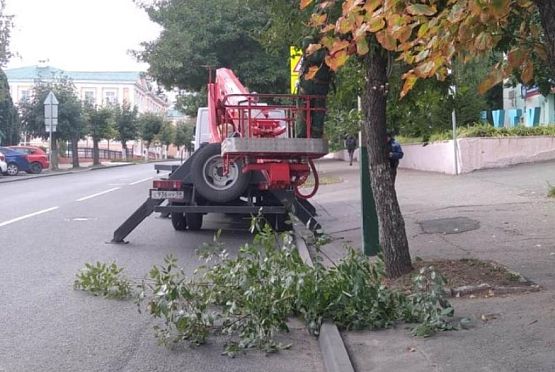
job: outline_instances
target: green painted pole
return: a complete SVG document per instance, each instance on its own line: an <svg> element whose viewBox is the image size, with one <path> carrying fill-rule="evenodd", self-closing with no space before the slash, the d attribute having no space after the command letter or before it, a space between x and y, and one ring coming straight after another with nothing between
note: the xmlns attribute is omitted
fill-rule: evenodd
<svg viewBox="0 0 555 372"><path fill-rule="evenodd" d="M368 163L368 154L365 146L360 146L359 151L361 203L361 215L362 219L361 223L362 241L362 246L364 254L368 256L376 256L380 251L378 222L374 198L370 184L370 177ZM360 141L361 145L367 142Z"/></svg>

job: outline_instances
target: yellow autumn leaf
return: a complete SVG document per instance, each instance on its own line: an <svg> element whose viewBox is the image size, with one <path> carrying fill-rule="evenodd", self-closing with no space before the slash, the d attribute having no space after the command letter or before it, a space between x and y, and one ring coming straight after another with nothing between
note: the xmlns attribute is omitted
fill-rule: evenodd
<svg viewBox="0 0 555 372"><path fill-rule="evenodd" d="M401 98L402 98L413 88L415 84L418 79L417 76L415 76L413 72L408 72L403 76L404 82L403 87L400 94Z"/></svg>
<svg viewBox="0 0 555 372"><path fill-rule="evenodd" d="M365 39L367 37L367 33L369 30L369 25L365 23L363 24L361 24L353 33L353 38L356 42L357 41L361 39Z"/></svg>
<svg viewBox="0 0 555 372"><path fill-rule="evenodd" d="M408 40L412 33L412 29L410 26L406 25L406 26L399 27L394 34L394 36L398 39L400 43L403 43Z"/></svg>
<svg viewBox="0 0 555 372"><path fill-rule="evenodd" d="M308 6L314 1L312 0L301 0L300 3L300 8L301 10L306 8Z"/></svg>
<svg viewBox="0 0 555 372"><path fill-rule="evenodd" d="M366 0L368 1L364 4L363 8L367 13L371 13L373 12L382 5L383 1L384 0Z"/></svg>
<svg viewBox="0 0 555 372"><path fill-rule="evenodd" d="M525 63L522 71L521 78L524 83L529 83L533 80L534 74L534 65L532 61L533 60L527 59Z"/></svg>
<svg viewBox="0 0 555 372"><path fill-rule="evenodd" d="M322 45L320 44L309 44L309 45L306 50L306 55L309 55L321 49L322 47Z"/></svg>
<svg viewBox="0 0 555 372"><path fill-rule="evenodd" d="M490 8L493 15L498 18L502 18L504 17L509 13L510 9L511 1L509 0L492 0L491 3Z"/></svg>
<svg viewBox="0 0 555 372"><path fill-rule="evenodd" d="M517 2L518 6L524 8L528 8L535 4L534 3L534 2L530 0L517 0Z"/></svg>
<svg viewBox="0 0 555 372"><path fill-rule="evenodd" d="M336 29L339 33L346 34L350 32L354 27L355 22L354 17L349 16L347 17L341 17L337 22Z"/></svg>
<svg viewBox="0 0 555 372"><path fill-rule="evenodd" d="M325 61L328 66L334 71L336 71L345 64L348 58L348 55L345 49L331 55L326 56Z"/></svg>
<svg viewBox="0 0 555 372"><path fill-rule="evenodd" d="M316 14L312 14L309 24L314 27L317 27L322 25L326 22L327 18L327 14L320 14L314 13Z"/></svg>
<svg viewBox="0 0 555 372"><path fill-rule="evenodd" d="M513 68L517 68L521 66L526 56L523 50L522 49L517 47L508 52L507 57L508 62L511 67Z"/></svg>
<svg viewBox="0 0 555 372"><path fill-rule="evenodd" d="M392 51L396 50L397 46L397 42L396 39L385 30L376 33L375 35L378 42L386 49Z"/></svg>
<svg viewBox="0 0 555 372"><path fill-rule="evenodd" d="M483 94L494 86L502 82L503 80L503 73L502 69L494 67L483 81L479 84L478 89L479 94Z"/></svg>
<svg viewBox="0 0 555 372"><path fill-rule="evenodd" d="M364 0L346 0L343 4L342 11L343 9L343 14L345 14L350 13L354 11L358 11L359 6L363 3L364 3Z"/></svg>
<svg viewBox="0 0 555 372"><path fill-rule="evenodd" d="M351 43L347 40L335 40L331 48L329 48L329 54L334 54L338 52L338 51L345 50L350 44Z"/></svg>
<svg viewBox="0 0 555 372"><path fill-rule="evenodd" d="M319 66L311 66L308 71L305 75L304 78L307 80L312 80L315 76L319 69Z"/></svg>
<svg viewBox="0 0 555 372"><path fill-rule="evenodd" d="M331 36L324 36L320 41L321 44L328 49L332 49L331 48L335 40L335 38Z"/></svg>
<svg viewBox="0 0 555 372"><path fill-rule="evenodd" d="M358 40L357 40L356 44L357 48L357 53L359 56L366 55L369 51L368 42L366 38Z"/></svg>
<svg viewBox="0 0 555 372"><path fill-rule="evenodd" d="M385 25L385 21L382 15L378 15L373 17L368 21L369 31L370 32L374 33L379 31L383 29Z"/></svg>
<svg viewBox="0 0 555 372"><path fill-rule="evenodd" d="M426 62L419 64L414 70L414 74L419 77L423 78L427 78L431 76L435 72L434 69L435 65L433 61L426 61Z"/></svg>
<svg viewBox="0 0 555 372"><path fill-rule="evenodd" d="M321 33L323 33L324 34L329 32L335 30L335 25L333 24L327 24L326 26L321 29Z"/></svg>
<svg viewBox="0 0 555 372"><path fill-rule="evenodd" d="M418 30L417 37L420 38L424 37L427 33L429 29L429 23L423 23L419 28Z"/></svg>
<svg viewBox="0 0 555 372"><path fill-rule="evenodd" d="M428 49L423 49L423 50L419 52L416 56L414 60L414 62L418 63L427 58L430 52L430 50Z"/></svg>
<svg viewBox="0 0 555 372"><path fill-rule="evenodd" d="M412 15L419 16L425 15L426 16L430 16L434 15L437 11L437 10L435 6L431 6L424 4L412 4L406 8L407 13Z"/></svg>
<svg viewBox="0 0 555 372"><path fill-rule="evenodd" d="M331 0L329 1L325 1L321 3L320 2L319 8L321 9L325 9L335 4L335 0Z"/></svg>

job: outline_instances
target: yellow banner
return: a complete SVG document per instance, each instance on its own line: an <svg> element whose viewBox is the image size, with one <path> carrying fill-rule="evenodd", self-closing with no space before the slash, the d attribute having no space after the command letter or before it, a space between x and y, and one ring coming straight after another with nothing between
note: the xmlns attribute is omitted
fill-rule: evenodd
<svg viewBox="0 0 555 372"><path fill-rule="evenodd" d="M291 93L296 94L298 90L297 84L298 86L299 75L301 70L302 56L302 50L291 45L290 50L290 61L291 83Z"/></svg>

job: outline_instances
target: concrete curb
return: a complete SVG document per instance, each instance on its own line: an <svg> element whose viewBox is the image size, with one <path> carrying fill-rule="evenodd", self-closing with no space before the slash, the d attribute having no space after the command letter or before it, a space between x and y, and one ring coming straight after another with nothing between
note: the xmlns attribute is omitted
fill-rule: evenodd
<svg viewBox="0 0 555 372"><path fill-rule="evenodd" d="M353 372L355 371L342 338L336 325L330 322L324 322L321 327L318 339L321 352L323 356L324 368L326 372ZM314 265L304 238L302 236L301 230L305 227L298 223L294 223L293 226L295 242L300 255L306 265L313 267Z"/></svg>
<svg viewBox="0 0 555 372"><path fill-rule="evenodd" d="M492 286L486 283L483 283L478 285L472 286L463 286L455 288L447 288L446 293L451 297L459 297L473 295L479 295L485 293L490 293L490 292L494 295L501 295L517 293L536 292L540 291L542 289L539 285L532 283L530 285L522 286Z"/></svg>

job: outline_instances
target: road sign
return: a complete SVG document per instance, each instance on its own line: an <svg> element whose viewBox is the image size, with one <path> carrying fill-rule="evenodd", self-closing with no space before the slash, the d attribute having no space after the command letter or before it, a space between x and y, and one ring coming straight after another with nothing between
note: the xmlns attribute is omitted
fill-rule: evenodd
<svg viewBox="0 0 555 372"><path fill-rule="evenodd" d="M45 114L44 113L46 131L50 133L55 132L58 122L58 106L59 102L52 91L50 91L46 98L44 102Z"/></svg>
<svg viewBox="0 0 555 372"><path fill-rule="evenodd" d="M290 61L291 83L291 93L297 93L297 87L302 61L302 50L292 46L290 48Z"/></svg>

